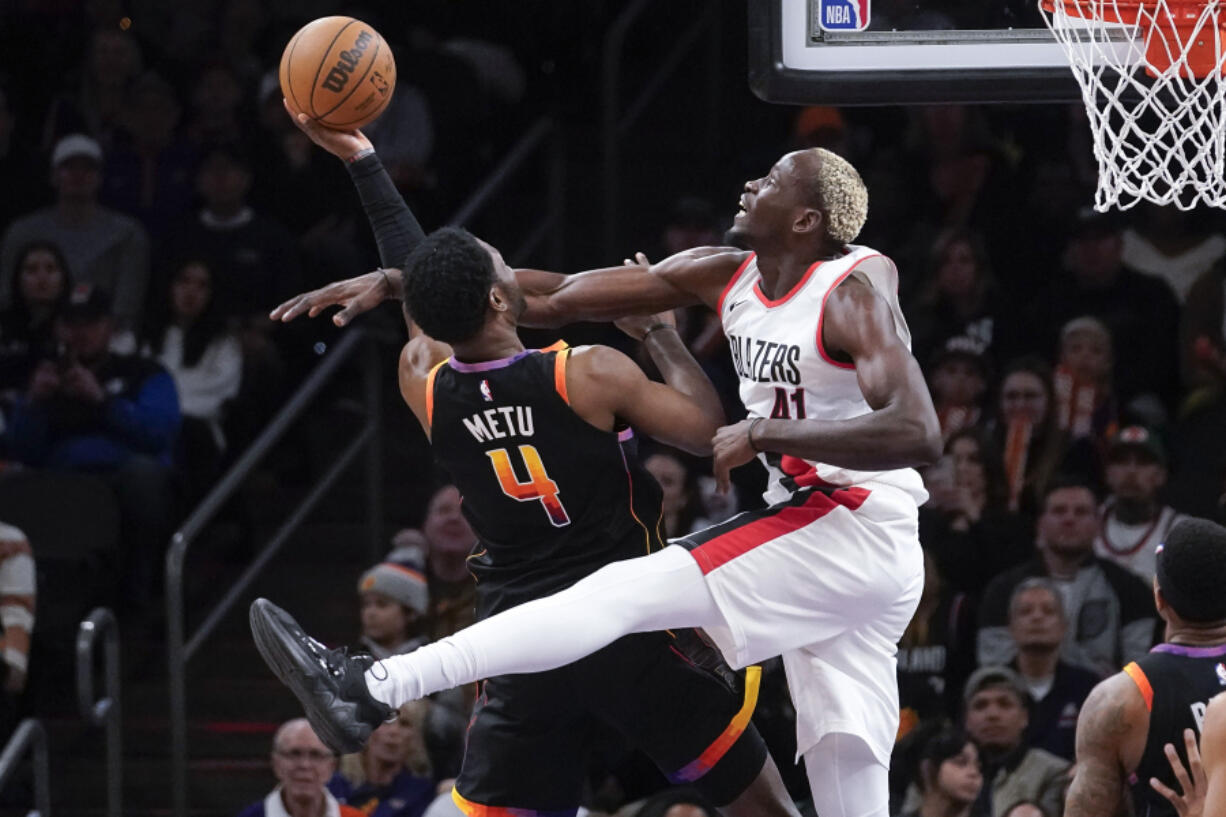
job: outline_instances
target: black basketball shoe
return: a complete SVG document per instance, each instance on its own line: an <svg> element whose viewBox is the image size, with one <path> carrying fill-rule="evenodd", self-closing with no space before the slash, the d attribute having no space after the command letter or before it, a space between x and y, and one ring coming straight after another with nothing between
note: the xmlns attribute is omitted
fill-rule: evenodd
<svg viewBox="0 0 1226 817"><path fill-rule="evenodd" d="M371 697L364 675L376 659L368 654L349 655L345 649L329 649L307 635L289 614L266 599L260 598L251 604L249 618L256 646L265 661L281 681L291 689L303 705L307 717L317 735L331 749L340 754L356 752L361 749L374 729L396 715L397 711Z"/></svg>

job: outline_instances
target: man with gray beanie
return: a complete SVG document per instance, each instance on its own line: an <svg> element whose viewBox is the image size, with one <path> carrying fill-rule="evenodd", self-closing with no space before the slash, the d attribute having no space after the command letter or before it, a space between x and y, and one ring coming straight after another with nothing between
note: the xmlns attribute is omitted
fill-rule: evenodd
<svg viewBox="0 0 1226 817"><path fill-rule="evenodd" d="M1226 689L1226 528L1204 519L1187 519L1177 523L1157 549L1154 594L1157 609L1166 626L1165 642L1095 687L1082 710L1077 732L1077 769L1066 806L1066 817L1113 817L1126 796L1131 798L1134 813L1151 817L1172 817L1177 813L1169 798L1158 789L1179 790L1169 757L1176 755L1184 763L1203 727L1209 700Z"/></svg>

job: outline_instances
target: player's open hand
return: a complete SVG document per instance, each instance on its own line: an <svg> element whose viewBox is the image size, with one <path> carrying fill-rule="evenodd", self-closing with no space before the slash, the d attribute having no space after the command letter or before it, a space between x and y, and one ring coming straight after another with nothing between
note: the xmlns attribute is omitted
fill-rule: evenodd
<svg viewBox="0 0 1226 817"><path fill-rule="evenodd" d="M336 130L319 125L305 114L295 110L289 101L283 98L283 104L292 121L302 131L317 145L342 160L348 160L360 151L372 148L372 142L359 130L355 129L346 131Z"/></svg>
<svg viewBox="0 0 1226 817"><path fill-rule="evenodd" d="M1196 740L1196 735L1192 729L1184 729L1185 747L1188 759L1188 769L1182 763L1174 746L1168 743L1163 749L1182 792L1181 796L1154 777L1150 779L1150 786L1170 802L1180 817L1203 817L1207 782Z"/></svg>
<svg viewBox="0 0 1226 817"><path fill-rule="evenodd" d="M329 307L336 306L343 307L332 318L334 324L342 328L359 315L376 307L384 300L399 296L393 291L390 281L390 275L398 272L394 270L377 270L367 274L336 282L315 290L294 296L271 311L270 318L275 321L287 322L303 314L313 318Z"/></svg>
<svg viewBox="0 0 1226 817"><path fill-rule="evenodd" d="M757 453L750 443L749 436L750 428L757 418L740 421L732 425L722 427L718 429L713 440L713 471L716 481L717 490L722 493L729 491L731 470L747 463L754 459Z"/></svg>

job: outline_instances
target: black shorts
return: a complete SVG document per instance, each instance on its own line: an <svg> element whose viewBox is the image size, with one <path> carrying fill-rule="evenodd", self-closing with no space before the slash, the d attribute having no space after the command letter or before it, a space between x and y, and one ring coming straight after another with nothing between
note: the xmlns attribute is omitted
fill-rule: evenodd
<svg viewBox="0 0 1226 817"><path fill-rule="evenodd" d="M528 812L553 815L572 815L579 803L588 768L590 740L602 724L621 734L629 745L646 753L670 781L695 787L716 805L724 805L738 797L760 773L766 758L766 747L750 720L757 700L759 667L733 674L714 650L691 631L678 631L677 635L661 632L630 635L573 664L543 673L494 677L480 684L461 771L452 794L460 808L471 817L496 817L513 808L519 817Z"/></svg>

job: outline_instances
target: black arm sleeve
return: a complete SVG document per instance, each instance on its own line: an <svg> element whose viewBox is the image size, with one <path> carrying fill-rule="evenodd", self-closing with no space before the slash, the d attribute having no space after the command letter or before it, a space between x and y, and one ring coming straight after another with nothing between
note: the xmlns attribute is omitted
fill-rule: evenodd
<svg viewBox="0 0 1226 817"><path fill-rule="evenodd" d="M401 267L409 252L425 237L425 233L397 190L377 155L373 153L346 165L374 234L382 267Z"/></svg>

